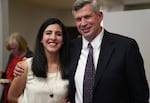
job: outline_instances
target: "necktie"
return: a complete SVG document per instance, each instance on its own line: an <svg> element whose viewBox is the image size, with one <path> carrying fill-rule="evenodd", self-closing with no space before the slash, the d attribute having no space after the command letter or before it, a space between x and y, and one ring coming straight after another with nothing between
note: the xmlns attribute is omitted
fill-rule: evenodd
<svg viewBox="0 0 150 103"><path fill-rule="evenodd" d="M83 86L83 103L92 103L93 93L94 79L95 74L95 70L93 58L93 48L91 44L90 43L88 44L89 52L86 65L84 77Z"/></svg>

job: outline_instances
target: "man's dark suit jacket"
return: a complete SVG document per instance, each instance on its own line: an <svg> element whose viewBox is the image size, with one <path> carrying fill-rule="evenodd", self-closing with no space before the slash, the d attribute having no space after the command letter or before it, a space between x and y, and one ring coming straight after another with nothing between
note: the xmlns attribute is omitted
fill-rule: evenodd
<svg viewBox="0 0 150 103"><path fill-rule="evenodd" d="M102 40L101 49L97 66L95 79L95 83L93 97L93 103L148 103L149 94L149 90L147 81L145 75L143 60L142 58L137 44L136 41L130 38L108 32L108 31L104 30L104 35ZM81 51L82 47L82 39L80 38L75 40L71 43L70 56L71 57L70 64L70 80L69 93L69 97L71 101L71 103L75 103L75 90L76 92L74 77L76 70Z"/></svg>

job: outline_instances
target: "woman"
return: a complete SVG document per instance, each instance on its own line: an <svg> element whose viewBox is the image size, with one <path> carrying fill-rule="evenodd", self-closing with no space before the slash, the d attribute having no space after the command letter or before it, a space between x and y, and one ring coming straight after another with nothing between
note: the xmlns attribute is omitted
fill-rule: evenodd
<svg viewBox="0 0 150 103"><path fill-rule="evenodd" d="M43 23L39 30L36 40L36 45L34 54L33 58L28 59L25 61L21 62L22 66L25 70L23 74L24 75L18 76L12 81L9 91L8 96L8 100L14 103L62 103L66 102L68 89L69 82L68 81L68 72L67 68L68 64L68 59L67 55L65 55L68 51L68 44L69 40L63 24L59 19L55 18L50 18Z"/></svg>
<svg viewBox="0 0 150 103"><path fill-rule="evenodd" d="M27 57L32 57L33 54L32 53L29 49L27 43L27 42L24 38L21 33L17 32L15 32L11 34L6 40L6 48L10 53L8 63L6 69L6 73L3 73L2 79L3 78L5 78L11 81L12 81L14 77L13 75L13 71L17 63L17 62L22 61L23 58L25 57L29 58ZM1 99L4 99L4 103L10 103L7 100L7 96L9 87L9 83L7 86L5 83L4 87L5 85L3 96L5 96Z"/></svg>

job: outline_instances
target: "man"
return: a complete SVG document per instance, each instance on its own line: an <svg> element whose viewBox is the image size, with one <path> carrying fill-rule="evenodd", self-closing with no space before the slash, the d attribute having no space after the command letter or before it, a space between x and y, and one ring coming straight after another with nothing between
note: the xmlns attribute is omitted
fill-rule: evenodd
<svg viewBox="0 0 150 103"><path fill-rule="evenodd" d="M100 25L103 19L103 12L99 11L99 7L96 0L76 0L73 5L72 12L74 17L76 21L76 25L79 32L81 33L82 37L72 41L70 49L70 75L69 98L72 103L148 103L149 94L149 90L147 81L145 75L143 60L140 53L138 46L135 40L117 34L111 33L107 31ZM94 49L93 51L94 65L95 66L94 85L92 93L92 98L91 102L84 102L91 97L83 97L84 95L83 91L85 69L86 67L86 63L88 56L89 48L88 50L87 46L89 42L90 42Z"/></svg>
<svg viewBox="0 0 150 103"><path fill-rule="evenodd" d="M85 97L83 92L84 86L84 79L86 63L88 56L88 52L89 50L87 46L90 42L94 49L93 54L94 61L95 71L94 85L92 93L92 99L90 103L148 103L149 93L148 84L145 75L144 67L142 58L136 41L130 38L122 36L117 34L111 33L107 31L100 25L103 19L103 13L100 11L96 0L76 0L72 8L72 12L74 17L76 21L76 25L79 32L81 33L82 37L75 40L71 43L70 68L71 71L70 76L70 85L69 90L70 90L69 94L71 103L86 103L86 99L90 98L89 96Z"/></svg>

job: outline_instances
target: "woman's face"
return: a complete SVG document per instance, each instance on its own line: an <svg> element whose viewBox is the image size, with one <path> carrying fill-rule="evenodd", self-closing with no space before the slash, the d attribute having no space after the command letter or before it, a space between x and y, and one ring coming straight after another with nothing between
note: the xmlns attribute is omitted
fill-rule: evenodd
<svg viewBox="0 0 150 103"><path fill-rule="evenodd" d="M47 27L43 33L43 37L41 41L44 47L44 49L46 52L53 53L59 52L60 49L62 45L63 40L63 36L62 27L61 29L60 25L56 24L52 24L48 26Z"/></svg>
<svg viewBox="0 0 150 103"><path fill-rule="evenodd" d="M15 39L12 39L9 44L9 50L13 55L17 55L19 51L18 51L17 47L18 49L18 45Z"/></svg>

